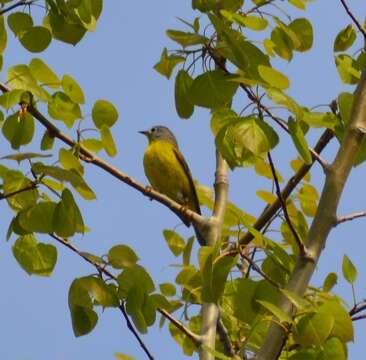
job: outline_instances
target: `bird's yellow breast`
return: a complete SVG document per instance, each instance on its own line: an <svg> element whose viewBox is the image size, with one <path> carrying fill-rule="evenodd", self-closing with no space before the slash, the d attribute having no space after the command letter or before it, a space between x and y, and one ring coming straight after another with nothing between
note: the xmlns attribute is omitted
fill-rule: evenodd
<svg viewBox="0 0 366 360"><path fill-rule="evenodd" d="M150 143L147 148L144 155L144 167L145 173L152 187L158 191L168 196L177 202L186 206L192 210L197 211L196 208L190 183L189 176L183 166L178 159L176 155L176 151L180 151L171 142L162 140L157 140Z"/></svg>

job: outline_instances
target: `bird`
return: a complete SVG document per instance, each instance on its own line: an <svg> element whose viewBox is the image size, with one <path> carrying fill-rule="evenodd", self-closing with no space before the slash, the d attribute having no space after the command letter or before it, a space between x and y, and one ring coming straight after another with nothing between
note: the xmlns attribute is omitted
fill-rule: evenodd
<svg viewBox="0 0 366 360"><path fill-rule="evenodd" d="M143 161L144 171L153 189L165 195L185 207L201 215L200 207L196 190L192 177L191 172L185 159L179 148L176 138L172 132L168 127L160 125L155 125L151 129L139 132L147 137L148 141L148 145L145 151ZM194 227L197 239L202 246L205 246L205 241L197 226ZM190 220L181 213L177 214L186 226L190 226Z"/></svg>

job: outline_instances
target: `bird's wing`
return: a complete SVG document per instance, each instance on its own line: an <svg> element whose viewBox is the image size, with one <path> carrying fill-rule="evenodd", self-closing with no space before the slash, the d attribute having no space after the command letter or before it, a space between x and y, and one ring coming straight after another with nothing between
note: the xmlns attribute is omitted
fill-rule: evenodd
<svg viewBox="0 0 366 360"><path fill-rule="evenodd" d="M195 207L195 211L199 214L201 214L200 207L196 190L192 177L189 167L181 153L180 153L178 149L174 148L174 153L177 159L182 166L186 175L187 175L192 191L192 199L194 203Z"/></svg>

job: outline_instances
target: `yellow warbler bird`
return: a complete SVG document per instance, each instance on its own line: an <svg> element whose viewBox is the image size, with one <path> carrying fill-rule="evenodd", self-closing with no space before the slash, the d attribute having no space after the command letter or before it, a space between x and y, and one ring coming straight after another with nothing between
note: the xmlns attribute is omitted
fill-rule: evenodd
<svg viewBox="0 0 366 360"><path fill-rule="evenodd" d="M155 126L148 130L139 132L148 138L148 146L145 151L143 163L145 173L150 183L154 189L166 195L178 203L199 214L201 214L200 208L196 191L189 168L178 146L177 141L173 133L166 126ZM201 245L205 245L205 242L199 231L195 228L196 235L198 240ZM188 227L190 224L189 220L180 214L177 214Z"/></svg>

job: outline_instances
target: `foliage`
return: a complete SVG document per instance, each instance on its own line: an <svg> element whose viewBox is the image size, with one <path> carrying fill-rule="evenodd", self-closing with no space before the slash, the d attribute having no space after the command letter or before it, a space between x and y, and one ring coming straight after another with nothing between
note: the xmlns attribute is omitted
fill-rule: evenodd
<svg viewBox="0 0 366 360"><path fill-rule="evenodd" d="M69 307L75 336L82 336L92 331L98 322L98 309L112 307L124 310L139 332L146 333L162 312L161 327L166 320L163 314L185 314L187 332L170 322L169 333L188 356L199 350L188 331L200 333L202 315L191 304L214 303L220 308L220 319L225 327L235 354L243 358L250 353L257 353L262 345L271 322L276 322L287 331L282 359L346 359L347 343L354 339L351 314L342 300L332 291L337 282L337 273L329 273L321 287L307 286L305 293L300 295L285 288L302 251L298 244L307 238L310 223L317 214L319 195L307 170L302 176L295 191L285 194L282 203L262 227L257 225L259 220L229 201L224 215L221 234L215 246L202 246L197 253L192 253L194 237L186 239L174 230L165 229L162 234L177 263L177 277L157 285L133 249L125 244L114 245L103 257L78 252L97 268L100 274L83 276L74 280L69 289ZM210 125L217 149L233 171L238 167L252 167L258 175L277 183L284 182L283 176L269 163L267 155L287 136L292 140L294 156L291 166L296 174L305 166L314 163L314 155L308 144L308 134L319 128L330 131L341 141L350 120L354 95L343 91L325 112L313 111L289 95L290 79L277 67L280 61L287 62L311 49L314 41L313 25L305 13L310 0L288 0L283 6L292 19L268 6L277 1L207 0L192 0L192 8L200 13L192 22L182 20L179 28L166 31L176 50L163 49L155 70L167 78L175 77L175 106L179 118L190 119L197 108L206 108L212 113ZM84 168L102 149L107 157L115 157L117 150L112 128L120 118L116 107L105 98L89 104L82 88L71 74L58 74L41 58L35 57L27 64L14 64L6 70L7 85L0 83L1 131L13 152L1 159L24 164L21 170L0 165L2 197L14 214L6 236L13 241L13 255L23 270L31 275L51 276L57 260L57 249L53 244L40 241L47 235L67 246L75 235L87 233L86 218L77 205L80 200L93 201L97 196L85 178ZM8 36L15 36L22 47L41 56L53 40L76 46L89 31L94 31L102 10L103 0L44 0L46 11L41 20L29 1L29 11L19 7L4 12L0 22L0 52L5 53ZM356 85L360 80L366 57L364 49L354 52L359 37L352 23L338 32L334 42L334 61L341 80L345 85ZM358 270L345 254L342 266L343 275L354 291ZM212 211L215 200L212 188L197 184L200 204ZM278 199L278 194L259 189L257 195L270 208ZM217 336L215 349L205 349L217 358L229 358L221 339ZM240 91L249 99L241 109L233 107ZM366 142L362 143L355 165L366 161ZM295 312L285 311L278 305L281 297L287 298ZM37 143L38 121L45 126L41 143ZM55 125L64 129L74 140L63 137ZM55 151L54 141L63 140L62 147ZM22 151L25 145L31 145L37 152ZM267 232L270 225L278 230L277 236ZM130 359L127 355L118 352L116 359ZM271 111L271 105L281 108L278 114ZM85 137L92 127L96 136ZM1 0L4 9L12 1Z"/></svg>

